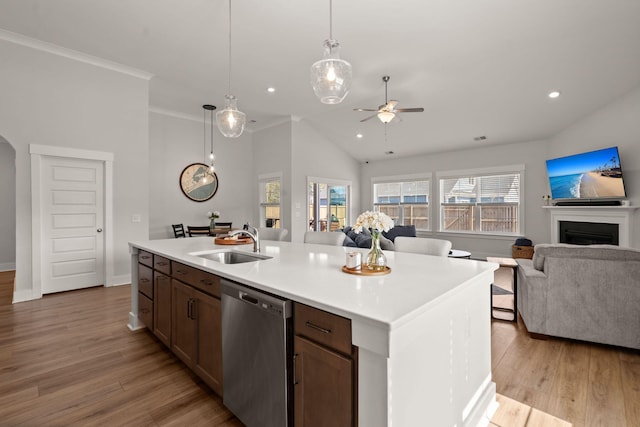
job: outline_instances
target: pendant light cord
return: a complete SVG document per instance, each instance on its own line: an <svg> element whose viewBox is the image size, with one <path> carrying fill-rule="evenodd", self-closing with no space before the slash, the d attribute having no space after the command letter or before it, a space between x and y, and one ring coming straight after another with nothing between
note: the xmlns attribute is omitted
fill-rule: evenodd
<svg viewBox="0 0 640 427"><path fill-rule="evenodd" d="M229 27L228 36L229 47L228 52L229 57L228 60L228 94L231 94L231 56L232 58L231 51L231 0L229 0L229 6L228 27Z"/></svg>
<svg viewBox="0 0 640 427"><path fill-rule="evenodd" d="M329 39L332 40L333 40L332 31L332 0L329 1L330 5L330 20L329 18L330 26L330 32Z"/></svg>
<svg viewBox="0 0 640 427"><path fill-rule="evenodd" d="M210 146L210 155L213 156L213 114L213 110L211 110L210 129L210 135L211 139ZM210 160L211 165L213 165L213 158L208 159Z"/></svg>

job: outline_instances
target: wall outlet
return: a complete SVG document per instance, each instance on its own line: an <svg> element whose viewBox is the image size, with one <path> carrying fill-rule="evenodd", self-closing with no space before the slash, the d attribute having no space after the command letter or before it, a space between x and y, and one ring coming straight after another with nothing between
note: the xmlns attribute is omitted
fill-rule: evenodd
<svg viewBox="0 0 640 427"><path fill-rule="evenodd" d="M141 221L141 215L139 214L133 214L132 217L132 223L140 223Z"/></svg>

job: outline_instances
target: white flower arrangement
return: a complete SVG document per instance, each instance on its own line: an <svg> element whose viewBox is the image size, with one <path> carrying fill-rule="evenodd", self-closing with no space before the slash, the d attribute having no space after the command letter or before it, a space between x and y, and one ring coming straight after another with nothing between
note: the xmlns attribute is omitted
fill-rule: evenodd
<svg viewBox="0 0 640 427"><path fill-rule="evenodd" d="M353 231L358 234L365 228L366 228L373 232L378 232L388 231L394 227L393 219L387 215L381 212L366 211L358 216L356 223L353 227Z"/></svg>
<svg viewBox="0 0 640 427"><path fill-rule="evenodd" d="M211 211L207 212L208 219L216 219L220 217L220 212L218 211Z"/></svg>

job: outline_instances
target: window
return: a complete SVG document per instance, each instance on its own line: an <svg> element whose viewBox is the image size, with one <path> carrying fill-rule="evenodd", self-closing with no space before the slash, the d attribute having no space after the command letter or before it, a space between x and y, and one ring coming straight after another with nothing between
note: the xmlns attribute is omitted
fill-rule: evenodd
<svg viewBox="0 0 640 427"><path fill-rule="evenodd" d="M308 188L307 193L308 194L309 230L318 231L334 231L344 227L348 222L350 182L346 182L330 180L322 178L313 178L309 177L307 184Z"/></svg>
<svg viewBox="0 0 640 427"><path fill-rule="evenodd" d="M423 177L410 180L377 182L373 184L373 192L374 210L385 213L391 217L396 224L405 225L415 225L417 229L426 230L430 230L429 217L429 196L430 180Z"/></svg>
<svg viewBox="0 0 640 427"><path fill-rule="evenodd" d="M265 176L260 178L260 226L276 228L281 228L280 217L281 178L281 175L276 176Z"/></svg>
<svg viewBox="0 0 640 427"><path fill-rule="evenodd" d="M497 234L517 235L521 233L520 226L522 222L521 195L521 184L524 168L518 170L475 173L456 173L439 179L440 203L440 231L447 232L467 232Z"/></svg>

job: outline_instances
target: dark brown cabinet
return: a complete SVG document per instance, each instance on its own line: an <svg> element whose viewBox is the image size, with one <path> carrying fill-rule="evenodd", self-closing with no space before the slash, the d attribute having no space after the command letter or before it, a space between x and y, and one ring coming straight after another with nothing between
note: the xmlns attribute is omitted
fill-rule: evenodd
<svg viewBox="0 0 640 427"><path fill-rule="evenodd" d="M154 278L154 313L153 332L160 341L168 347L171 347L172 311L172 301L171 280L169 276L155 271Z"/></svg>
<svg viewBox="0 0 640 427"><path fill-rule="evenodd" d="M222 396L221 304L219 299L199 291L173 278L172 283L173 315L172 324L172 343L171 347L174 353L215 391Z"/></svg>
<svg viewBox="0 0 640 427"><path fill-rule="evenodd" d="M296 427L350 427L356 425L356 401L355 397L357 380L357 349L351 345L351 325L349 320L302 304L294 304L294 419Z"/></svg>

